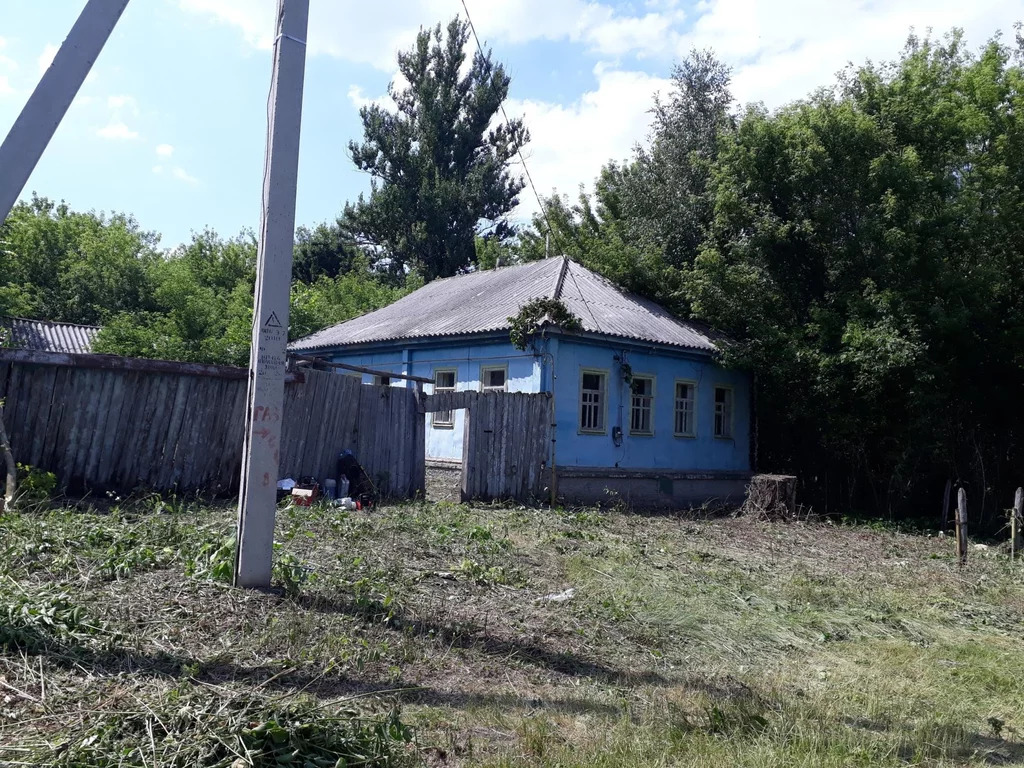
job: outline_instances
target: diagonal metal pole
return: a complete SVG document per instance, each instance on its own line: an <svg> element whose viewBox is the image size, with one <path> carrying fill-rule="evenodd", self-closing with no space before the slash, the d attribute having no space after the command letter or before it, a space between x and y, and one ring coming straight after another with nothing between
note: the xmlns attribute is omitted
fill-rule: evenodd
<svg viewBox="0 0 1024 768"><path fill-rule="evenodd" d="M235 586L266 587L270 585L285 376L301 114L309 0L278 0L263 199L254 307L253 330L238 518Z"/></svg>
<svg viewBox="0 0 1024 768"><path fill-rule="evenodd" d="M0 222L5 220L54 134L130 0L89 0L14 124L0 148Z"/></svg>

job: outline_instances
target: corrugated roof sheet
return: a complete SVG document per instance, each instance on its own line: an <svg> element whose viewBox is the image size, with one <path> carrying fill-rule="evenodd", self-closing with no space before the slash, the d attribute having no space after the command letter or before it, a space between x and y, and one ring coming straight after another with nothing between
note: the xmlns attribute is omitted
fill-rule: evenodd
<svg viewBox="0 0 1024 768"><path fill-rule="evenodd" d="M611 336L707 351L716 351L712 333L696 325L675 318L659 305L623 291L604 278L576 263L559 257L515 266L475 272L434 281L388 306L297 340L289 345L292 350L305 351L393 340L453 336L509 329L508 317L516 315L524 304L536 298L560 298L581 323L585 331Z"/></svg>
<svg viewBox="0 0 1024 768"><path fill-rule="evenodd" d="M7 332L1 334L3 346L33 350L68 353L90 353L93 341L100 329L99 327L12 317L0 317L0 328Z"/></svg>

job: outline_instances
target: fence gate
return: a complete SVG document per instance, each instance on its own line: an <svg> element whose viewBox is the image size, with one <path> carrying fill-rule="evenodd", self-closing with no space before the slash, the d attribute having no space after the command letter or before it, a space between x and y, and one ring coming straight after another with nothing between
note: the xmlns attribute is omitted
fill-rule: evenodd
<svg viewBox="0 0 1024 768"><path fill-rule="evenodd" d="M423 411L428 412L466 409L463 449L462 495L464 499L514 499L526 502L539 501L545 494L544 484L549 463L552 419L550 394L546 393L458 392L425 396Z"/></svg>

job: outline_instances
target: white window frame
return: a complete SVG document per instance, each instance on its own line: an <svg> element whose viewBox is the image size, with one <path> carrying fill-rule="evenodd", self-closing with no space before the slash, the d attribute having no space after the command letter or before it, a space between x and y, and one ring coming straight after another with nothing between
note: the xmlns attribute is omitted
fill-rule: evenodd
<svg viewBox="0 0 1024 768"><path fill-rule="evenodd" d="M580 368L577 410L578 426L578 434L597 435L607 434L608 416L608 406L609 394L608 385L610 378L610 369L590 368ZM600 394L603 401L598 403L601 422L600 428L584 428L583 424L582 411L584 404L584 396L583 379L584 375L597 375L602 377L602 388Z"/></svg>
<svg viewBox="0 0 1024 768"><path fill-rule="evenodd" d="M480 365L479 389L480 392L508 392L508 364L500 365ZM493 387L485 384L485 377L488 372L501 370L504 374L504 383L502 387Z"/></svg>
<svg viewBox="0 0 1024 768"><path fill-rule="evenodd" d="M697 381L689 379L676 379L674 383L673 432L675 437L688 438L695 438L697 435L697 417L698 385ZM682 384L690 386L692 390L692 398L688 401L691 403L690 414L691 430L682 432L675 430L678 423L678 415L680 411L680 402L686 400L678 397L678 387Z"/></svg>
<svg viewBox="0 0 1024 768"><path fill-rule="evenodd" d="M735 426L735 392L732 386L721 384L715 384L713 392L713 434L716 439L731 440L734 438ZM725 390L728 394L727 403L723 404L728 406L727 417L728 415L728 422L723 421L724 432L719 432L718 428L719 404L717 400L717 394L718 390Z"/></svg>
<svg viewBox="0 0 1024 768"><path fill-rule="evenodd" d="M629 384L629 435L634 436L653 436L655 431L655 418L656 378L654 374L634 373ZM647 404L649 429L633 429L633 423L634 408L637 408L636 398L645 396L638 396L633 390L633 383L639 379L650 381L651 386L648 405Z"/></svg>
<svg viewBox="0 0 1024 768"><path fill-rule="evenodd" d="M445 392L456 392L458 385L458 373L456 368L435 368L433 372L433 377L432 394L437 394ZM431 413L431 426L435 429L454 429L455 415L453 410L448 411L436 411ZM439 374L451 374L452 378L452 387L439 387L437 382Z"/></svg>

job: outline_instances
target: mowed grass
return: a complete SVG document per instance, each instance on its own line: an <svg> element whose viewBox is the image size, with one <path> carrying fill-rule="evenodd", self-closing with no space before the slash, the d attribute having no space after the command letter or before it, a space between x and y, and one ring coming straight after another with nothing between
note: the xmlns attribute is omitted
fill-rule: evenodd
<svg viewBox="0 0 1024 768"><path fill-rule="evenodd" d="M350 513L325 506L279 510L274 592L231 589L233 509L153 500L107 508L40 508L0 517L0 765L184 765L677 766L975 766L1024 764L1024 566L994 549L973 549L967 569L957 569L951 539L823 523L771 524L740 518L698 519L586 509L556 510L445 504L411 504Z"/></svg>

